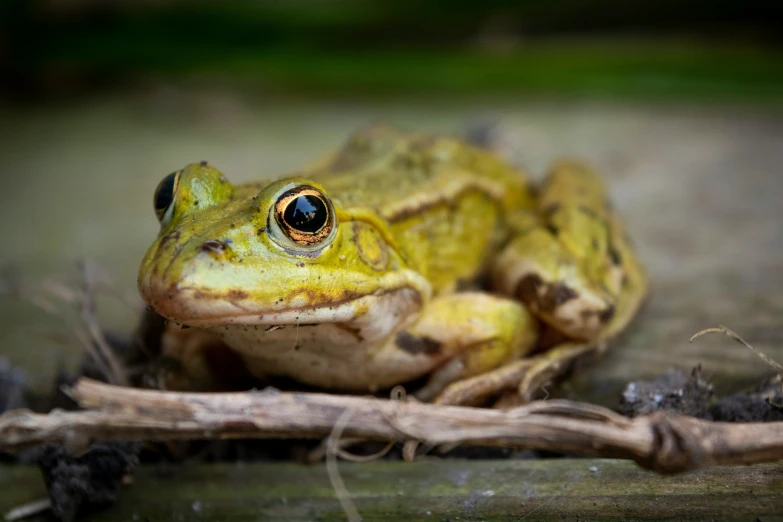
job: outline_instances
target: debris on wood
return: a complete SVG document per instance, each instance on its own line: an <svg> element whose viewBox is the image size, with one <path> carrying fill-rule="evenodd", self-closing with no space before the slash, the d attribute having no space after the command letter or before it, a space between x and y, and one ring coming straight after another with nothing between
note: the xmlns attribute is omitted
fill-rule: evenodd
<svg viewBox="0 0 783 522"><path fill-rule="evenodd" d="M94 443L86 452L77 456L71 455L63 446L51 444L44 445L39 449L38 464L42 472L49 495L52 513L60 521L71 522L78 513L106 507L116 502L123 483L139 462L140 444L131 442Z"/></svg>
<svg viewBox="0 0 783 522"><path fill-rule="evenodd" d="M672 368L654 380L648 381L634 381L629 383L621 395L619 406L619 413L629 417L634 417L662 410L675 412L680 414L703 419L709 419L709 413L710 403L714 393L713 387L703 378L701 367L697 366L689 373L679 368Z"/></svg>
<svg viewBox="0 0 783 522"><path fill-rule="evenodd" d="M762 384L754 391L750 393L740 392L720 399L710 410L713 419L717 421L734 422L768 422L783 421L783 390L781 390L781 376L779 375Z"/></svg>
<svg viewBox="0 0 783 522"><path fill-rule="evenodd" d="M778 372L776 377L764 383L752 393L739 393L723 398L711 408L711 417L718 421L735 422L762 422L783 421L783 366L764 353L748 343L732 330L724 326L720 326L703 330L691 336L690 342L706 333L722 333L748 348L766 363Z"/></svg>

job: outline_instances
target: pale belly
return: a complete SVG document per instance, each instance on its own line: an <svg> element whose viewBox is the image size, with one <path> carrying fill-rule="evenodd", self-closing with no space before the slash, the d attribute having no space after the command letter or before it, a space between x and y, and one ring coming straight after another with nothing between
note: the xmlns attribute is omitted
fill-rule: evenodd
<svg viewBox="0 0 783 522"><path fill-rule="evenodd" d="M353 320L337 323L268 325L264 324L252 325L233 324L209 329L243 358L250 372L259 377L275 375L287 376L304 383L331 390L360 391L373 391L393 386L424 375L442 362L427 355L412 353L399 349L394 341L396 333L401 327L416 319L418 314L402 315L399 307L415 297L396 295L394 301L380 298L368 312Z"/></svg>

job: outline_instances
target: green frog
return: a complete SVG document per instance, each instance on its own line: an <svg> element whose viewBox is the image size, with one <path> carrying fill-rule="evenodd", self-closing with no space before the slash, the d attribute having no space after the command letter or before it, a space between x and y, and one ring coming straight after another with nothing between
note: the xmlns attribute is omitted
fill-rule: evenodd
<svg viewBox="0 0 783 522"><path fill-rule="evenodd" d="M192 164L163 178L154 194L154 207L162 229L142 261L137 284L146 304L169 321L162 341L163 353L178 359L189 379L187 387L208 388L215 383L216 353L240 362L256 378L283 376L314 387L345 392L374 392L414 381L423 382L416 397L445 404L479 404L517 387L523 395L565 366L567 362L616 334L630 322L645 295L648 281L598 175L585 165L568 159L554 163L540 187L533 186L524 172L490 152L453 138L405 131L381 124L357 130L337 152L275 181L234 185L220 171L205 162Z"/></svg>

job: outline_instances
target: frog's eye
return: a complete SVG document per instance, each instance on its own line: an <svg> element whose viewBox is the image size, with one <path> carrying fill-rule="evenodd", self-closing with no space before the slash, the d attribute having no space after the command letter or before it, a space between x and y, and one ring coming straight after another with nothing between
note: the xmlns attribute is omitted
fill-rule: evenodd
<svg viewBox="0 0 783 522"><path fill-rule="evenodd" d="M329 237L334 227L334 212L328 199L323 193L311 186L300 186L284 192L278 199L273 208L274 218L283 233L290 239L300 245L307 246L319 244Z"/></svg>
<svg viewBox="0 0 783 522"><path fill-rule="evenodd" d="M157 218L163 225L170 217L173 203L179 180L179 176L181 171L177 171L170 174L163 178L155 190L154 199L154 207Z"/></svg>

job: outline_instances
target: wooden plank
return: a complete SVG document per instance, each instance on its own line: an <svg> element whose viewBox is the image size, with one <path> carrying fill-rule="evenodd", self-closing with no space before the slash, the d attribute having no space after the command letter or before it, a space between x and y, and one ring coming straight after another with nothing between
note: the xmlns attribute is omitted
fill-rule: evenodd
<svg viewBox="0 0 783 522"><path fill-rule="evenodd" d="M341 476L364 521L435 520L568 520L588 518L592 520L702 520L706 519L783 521L783 464L738 468L720 468L674 476L658 476L624 461L587 459L471 461L374 462L363 464L340 463ZM150 520L158 522L189 520L219 521L272 520L346 520L323 465L309 467L295 464L267 463L255 464L144 466L137 471L132 485L123 491L119 504L89 519L96 522ZM17 504L38 498L45 493L37 470L32 467L0 467L0 508L4 512Z"/></svg>

